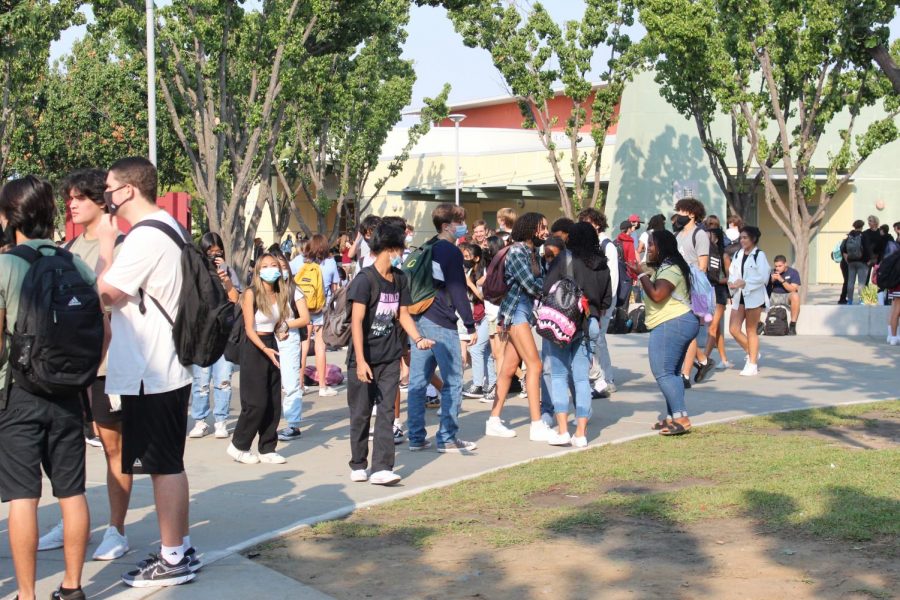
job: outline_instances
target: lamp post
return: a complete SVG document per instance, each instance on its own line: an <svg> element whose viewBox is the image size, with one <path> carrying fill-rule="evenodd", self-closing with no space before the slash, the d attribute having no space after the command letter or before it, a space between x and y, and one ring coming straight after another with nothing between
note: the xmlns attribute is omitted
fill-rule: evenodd
<svg viewBox="0 0 900 600"><path fill-rule="evenodd" d="M454 123L455 131L455 146L456 168L455 193L455 203L458 207L460 204L460 196L461 176L460 163L459 140L460 123L467 117L463 114L450 114L449 117Z"/></svg>
<svg viewBox="0 0 900 600"><path fill-rule="evenodd" d="M155 166L157 165L156 100L155 73L155 33L154 0L146 0L146 32L147 54L147 91L148 97L147 101L148 117L148 138L149 160Z"/></svg>

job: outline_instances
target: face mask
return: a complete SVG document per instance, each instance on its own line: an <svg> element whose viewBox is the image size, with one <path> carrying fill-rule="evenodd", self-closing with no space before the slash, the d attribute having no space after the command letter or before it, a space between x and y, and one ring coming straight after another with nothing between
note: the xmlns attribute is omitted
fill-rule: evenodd
<svg viewBox="0 0 900 600"><path fill-rule="evenodd" d="M729 240L737 240L739 237L739 230L736 228L728 228L725 233Z"/></svg>
<svg viewBox="0 0 900 600"><path fill-rule="evenodd" d="M540 249L544 245L545 239L538 237L533 237L532 240L534 247Z"/></svg>
<svg viewBox="0 0 900 600"><path fill-rule="evenodd" d="M462 224L456 226L453 234L456 239L460 239L464 237L467 233L467 224Z"/></svg>
<svg viewBox="0 0 900 600"><path fill-rule="evenodd" d="M474 265L474 261L472 260L464 260L464 265L465 269L472 269Z"/></svg>
<svg viewBox="0 0 900 600"><path fill-rule="evenodd" d="M673 224L673 229L677 232L682 231L685 227L692 219L688 216L680 215L676 217L676 218Z"/></svg>
<svg viewBox="0 0 900 600"><path fill-rule="evenodd" d="M414 239L412 235L407 235L405 238L405 242L408 246L409 245L413 242L413 238Z"/></svg>
<svg viewBox="0 0 900 600"><path fill-rule="evenodd" d="M391 260L391 266L395 268L399 268L401 266L402 262L402 255L397 255L399 256L392 257Z"/></svg>
<svg viewBox="0 0 900 600"><path fill-rule="evenodd" d="M282 279L283 281L287 281L289 278L289 272L285 270L282 270L281 273Z"/></svg>
<svg viewBox="0 0 900 600"><path fill-rule="evenodd" d="M131 201L134 198L129 198L118 205L115 205L112 200L112 196L114 192L104 192L103 197L108 211L110 215L115 215L120 208L125 204Z"/></svg>
<svg viewBox="0 0 900 600"><path fill-rule="evenodd" d="M277 281L282 277L280 268L276 267L266 267L260 269L260 278L264 281L269 283L273 283Z"/></svg>

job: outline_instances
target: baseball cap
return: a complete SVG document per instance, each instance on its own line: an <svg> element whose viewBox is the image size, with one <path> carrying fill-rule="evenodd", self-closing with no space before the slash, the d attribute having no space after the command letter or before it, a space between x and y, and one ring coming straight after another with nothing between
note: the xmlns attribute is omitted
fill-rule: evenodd
<svg viewBox="0 0 900 600"><path fill-rule="evenodd" d="M633 223L630 221L622 221L620 225L620 231L624 231L628 230L632 227Z"/></svg>
<svg viewBox="0 0 900 600"><path fill-rule="evenodd" d="M642 219L636 214L633 214L629 216L628 221L633 223L635 222L639 223L643 223Z"/></svg>

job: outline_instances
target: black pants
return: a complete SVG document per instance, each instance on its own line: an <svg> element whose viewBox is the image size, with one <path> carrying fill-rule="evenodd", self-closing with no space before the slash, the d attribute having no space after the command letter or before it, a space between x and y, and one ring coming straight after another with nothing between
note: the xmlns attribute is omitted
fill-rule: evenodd
<svg viewBox="0 0 900 600"><path fill-rule="evenodd" d="M393 471L395 456L395 449L393 437L394 404L399 387L400 369L399 361L370 366L373 374L372 383L363 383L357 377L355 365L348 367L348 389L347 396L350 415L351 470L367 469L369 449L368 444L372 407L377 406L375 425L372 464L372 473L384 470Z"/></svg>
<svg viewBox="0 0 900 600"><path fill-rule="evenodd" d="M840 269L842 274L843 282L840 296L839 301L841 303L846 303L847 299L848 271L848 263L842 259L840 263Z"/></svg>
<svg viewBox="0 0 900 600"><path fill-rule="evenodd" d="M240 350L240 373L239 377L241 410L231 443L240 451L249 451L254 437L259 434L258 447L260 455L275 452L277 441L277 429L281 416L281 380L280 371L265 354L254 345L249 339L245 339ZM264 335L260 338L266 346L277 350L275 335Z"/></svg>

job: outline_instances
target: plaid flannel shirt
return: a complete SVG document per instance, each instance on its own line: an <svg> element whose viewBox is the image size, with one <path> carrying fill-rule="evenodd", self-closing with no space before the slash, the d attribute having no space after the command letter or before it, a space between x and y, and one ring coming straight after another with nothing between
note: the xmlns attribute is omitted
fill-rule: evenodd
<svg viewBox="0 0 900 600"><path fill-rule="evenodd" d="M540 276L535 276L532 267L532 251L525 244L517 243L507 253L504 264L505 278L509 285L509 291L503 300L500 306L498 322L505 327L511 325L512 317L522 295L538 298L543 292L542 271ZM530 315L529 322L534 318ZM540 261L537 262L540 268Z"/></svg>

